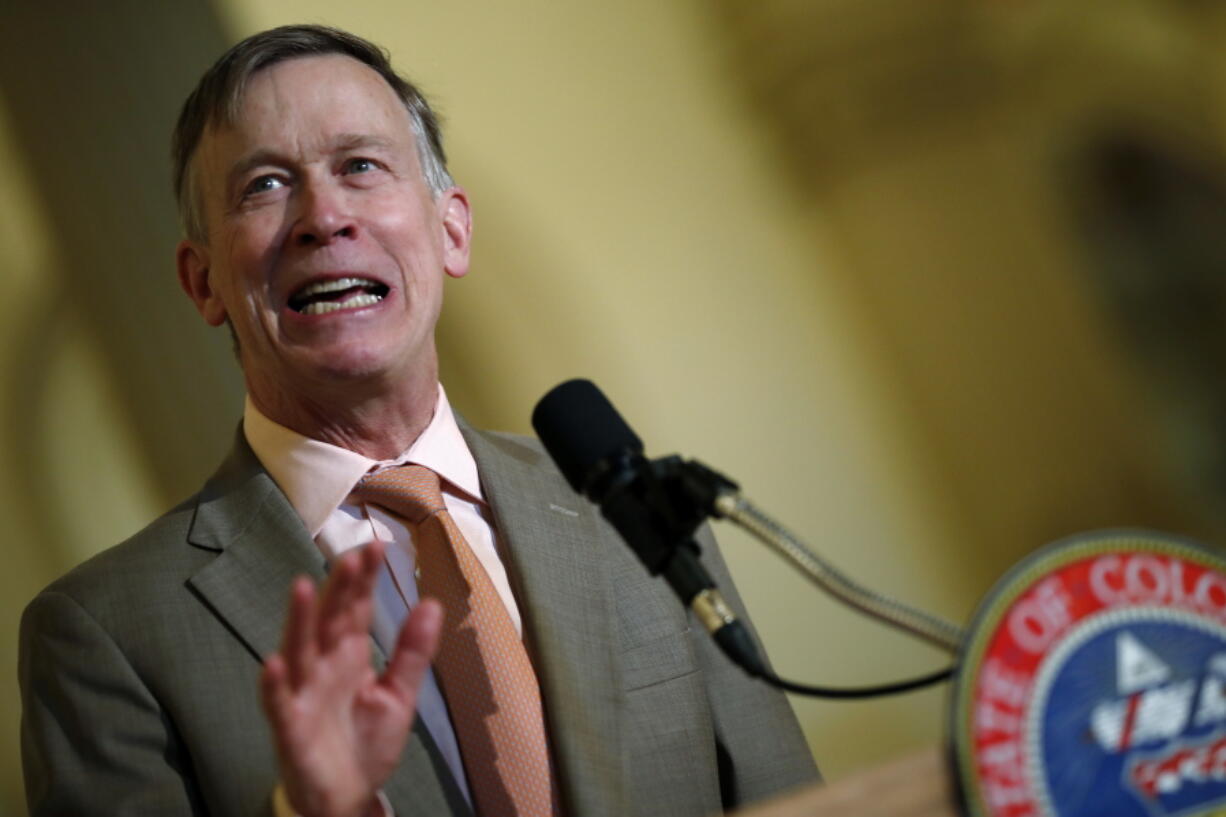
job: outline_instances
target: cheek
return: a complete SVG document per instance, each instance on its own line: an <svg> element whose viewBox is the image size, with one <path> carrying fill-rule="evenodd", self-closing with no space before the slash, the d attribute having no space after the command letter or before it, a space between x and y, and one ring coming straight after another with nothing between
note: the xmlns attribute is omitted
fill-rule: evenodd
<svg viewBox="0 0 1226 817"><path fill-rule="evenodd" d="M271 274L276 256L275 232L270 230L262 231L248 228L232 231L224 248L230 274L228 283L231 290L231 296L245 302L261 305L265 305L270 298Z"/></svg>
<svg viewBox="0 0 1226 817"><path fill-rule="evenodd" d="M380 195L373 196L366 202L369 206L366 212L369 228L385 246L398 248L400 255L421 255L424 249L438 244L441 238L441 225L434 211L434 204L428 198L422 199L417 193L394 189L389 189Z"/></svg>
<svg viewBox="0 0 1226 817"><path fill-rule="evenodd" d="M386 258L393 264L405 290L411 294L426 294L431 290L433 278L442 277L442 265L441 246L423 233L420 224L382 230L374 237Z"/></svg>

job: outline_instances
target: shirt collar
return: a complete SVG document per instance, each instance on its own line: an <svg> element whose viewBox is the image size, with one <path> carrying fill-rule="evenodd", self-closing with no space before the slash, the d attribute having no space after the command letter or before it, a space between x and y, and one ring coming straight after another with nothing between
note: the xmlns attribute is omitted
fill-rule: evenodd
<svg viewBox="0 0 1226 817"><path fill-rule="evenodd" d="M346 499L359 479L369 471L411 463L427 466L445 480L444 490L455 489L473 499L484 502L475 461L460 431L443 389L440 383L434 414L426 428L404 453L391 460L378 461L341 447L308 438L276 423L261 413L248 396L244 405L243 426L246 439L258 459L284 493L312 536L316 536L328 518Z"/></svg>

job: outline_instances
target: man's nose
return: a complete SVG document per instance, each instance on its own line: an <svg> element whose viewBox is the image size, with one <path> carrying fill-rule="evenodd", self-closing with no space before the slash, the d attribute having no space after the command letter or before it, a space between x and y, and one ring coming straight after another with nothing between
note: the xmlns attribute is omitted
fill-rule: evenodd
<svg viewBox="0 0 1226 817"><path fill-rule="evenodd" d="M296 220L291 231L291 240L298 246L325 245L341 238L351 238L356 235L357 227L351 210L348 196L333 183L304 184L298 191L299 203Z"/></svg>

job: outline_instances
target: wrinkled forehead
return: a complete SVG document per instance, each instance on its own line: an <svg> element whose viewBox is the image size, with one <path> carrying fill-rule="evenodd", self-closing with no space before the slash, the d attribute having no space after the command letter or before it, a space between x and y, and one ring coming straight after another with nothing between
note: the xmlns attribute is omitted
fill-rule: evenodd
<svg viewBox="0 0 1226 817"><path fill-rule="evenodd" d="M368 130L411 136L412 126L408 110L390 85L374 69L343 54L292 58L272 64L251 75L235 97L231 112L224 120L209 122L204 135L218 136L228 131L256 139L271 139L279 136L305 138L339 130L350 132Z"/></svg>
<svg viewBox="0 0 1226 817"><path fill-rule="evenodd" d="M295 58L274 63L251 75L226 120L209 122L202 134L194 162L206 195L238 164L255 152L298 162L319 157L330 150L352 143L382 143L394 149L406 149L415 153L416 138L408 111L393 89L375 70L345 55L326 55Z"/></svg>
<svg viewBox="0 0 1226 817"><path fill-rule="evenodd" d="M258 90L261 85L283 85L296 79L307 84L330 80L364 86L367 91L387 96L389 102L394 99L403 107L403 103L390 83L373 68L349 55L341 53L326 53L281 57L264 64L235 80L233 86L225 96L226 102L211 113L206 128L232 125L243 116L254 88Z"/></svg>

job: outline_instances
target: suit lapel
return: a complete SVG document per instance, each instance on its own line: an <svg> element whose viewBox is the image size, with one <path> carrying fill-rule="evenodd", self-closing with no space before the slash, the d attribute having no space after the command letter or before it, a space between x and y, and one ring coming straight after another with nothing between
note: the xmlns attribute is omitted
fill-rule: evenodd
<svg viewBox="0 0 1226 817"><path fill-rule="evenodd" d="M614 612L599 546L599 522L589 505L573 492L541 452L514 438L475 431L461 421L461 429L477 462L483 489L495 516L502 551L524 622L525 636L541 684L553 755L559 775L566 812L587 815L618 815L626 812L627 802L622 786L619 724L616 716L620 685L615 670Z"/></svg>
<svg viewBox="0 0 1226 817"><path fill-rule="evenodd" d="M320 582L326 571L324 559L284 496L258 462L240 434L231 455L203 490L187 540L193 545L218 552L216 557L189 580L190 585L259 659L279 648L290 583L295 576L305 573Z"/></svg>
<svg viewBox="0 0 1226 817"><path fill-rule="evenodd" d="M188 537L189 544L217 552L216 558L189 578L189 585L259 660L278 649L281 641L291 581L303 573L321 582L327 573L325 560L285 496L261 466L240 432L230 456L202 491ZM384 787L398 817L434 817L445 814L472 815L432 740L418 718L397 770ZM381 670L386 658L376 645L374 653L376 666Z"/></svg>

